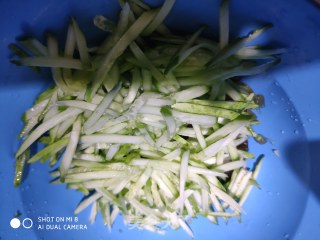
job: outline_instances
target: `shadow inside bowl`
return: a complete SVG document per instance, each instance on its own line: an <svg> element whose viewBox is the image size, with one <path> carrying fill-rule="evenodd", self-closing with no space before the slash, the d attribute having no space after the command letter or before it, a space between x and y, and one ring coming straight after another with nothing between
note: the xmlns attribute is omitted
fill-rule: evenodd
<svg viewBox="0 0 320 240"><path fill-rule="evenodd" d="M306 186L314 194L318 201L320 201L320 176L318 171L320 168L320 140L309 141L299 140L298 141L294 141L288 144L284 151L286 161L291 169ZM302 162L306 162L310 160L310 164L301 164ZM311 167L309 170L309 165Z"/></svg>

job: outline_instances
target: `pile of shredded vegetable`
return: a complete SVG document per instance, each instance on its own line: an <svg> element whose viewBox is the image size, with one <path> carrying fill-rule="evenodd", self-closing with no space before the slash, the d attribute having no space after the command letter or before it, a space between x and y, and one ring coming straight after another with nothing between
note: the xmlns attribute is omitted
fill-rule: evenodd
<svg viewBox="0 0 320 240"><path fill-rule="evenodd" d="M228 1L222 0L220 12L220 36L218 42L202 37L204 26L191 35L176 35L163 23L174 4L175 0L165 0L160 8L152 9L139 0L120 1L121 12L117 23L103 16L95 16L93 23L108 35L101 45L89 48L84 35L74 18L70 21L64 47L59 47L56 37L48 35L46 44L32 38L9 45L16 57L12 60L15 64L28 66L36 70L41 67L50 68L56 85L39 95L33 107L26 111L23 117L25 125L20 135L23 141L17 152L15 186L20 185L25 164L48 161L56 169L51 172L53 183L65 183L68 188L78 190L86 196L75 209L75 215L91 205L90 222L94 222L97 214L101 213L106 224L110 229L116 217L121 213L125 223L131 226L161 233L168 227L175 229L181 227L192 237L193 233L186 219L202 215L212 222L217 223L219 218L226 220L232 217L240 217L243 212L243 205L256 181L261 164L259 156L253 169L248 168L248 160L256 158L248 149L248 138L255 138L260 144L265 141L264 137L253 130L252 126L259 123L252 111L262 105L263 99L237 78L262 73L279 62L278 56L284 49L262 49L257 46L251 46L250 42L270 27L270 24L229 42ZM38 142L45 144L43 148L31 156L29 148Z"/></svg>

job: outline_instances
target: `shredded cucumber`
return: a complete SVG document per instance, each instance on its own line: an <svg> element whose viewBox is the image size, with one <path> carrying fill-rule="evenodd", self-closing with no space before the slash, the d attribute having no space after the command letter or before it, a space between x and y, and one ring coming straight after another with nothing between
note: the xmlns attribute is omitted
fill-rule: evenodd
<svg viewBox="0 0 320 240"><path fill-rule="evenodd" d="M110 229L117 216L121 213L125 223L132 227L163 233L166 225L173 229L182 228L193 238L194 234L186 219L200 215L217 224L219 219L239 218L243 212L243 205L254 185L258 186L257 179L262 160L258 158L254 169L248 169L248 159L256 157L243 145L252 137L260 143L266 142L264 137L253 130L253 126L259 122L252 111L261 105L260 97L242 82L235 81L234 77L253 75L264 72L279 62L279 54L284 53L283 49L264 49L247 45L271 26L265 26L233 41L229 35L229 1L222 0L220 11L220 36L218 42L201 37L204 27L187 37L172 33L164 24L164 20L175 4L175 0L166 0L160 8L152 9L140 0L132 0L125 3L120 0L121 10L118 24L101 15L94 17L94 24L108 35L101 45L89 49L85 36L74 17L69 25L64 48L59 49L58 42L52 35L48 35L46 46L34 38L9 45L16 57L12 62L19 65L50 68L56 85L40 95L34 105L23 116L25 127L19 136L24 140L16 153L16 168L14 185L18 186L22 179L24 166L38 161L48 161L57 168L50 174L57 179L53 183L66 183L68 188L77 190L86 195L73 212L78 214L92 204L89 221L94 224L97 214L101 213L105 223ZM46 145L42 150L30 156L30 149L37 141Z"/></svg>

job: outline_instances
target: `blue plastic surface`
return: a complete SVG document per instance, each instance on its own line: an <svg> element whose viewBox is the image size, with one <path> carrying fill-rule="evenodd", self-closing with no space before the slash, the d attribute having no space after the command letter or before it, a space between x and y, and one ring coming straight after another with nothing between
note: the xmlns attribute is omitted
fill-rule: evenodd
<svg viewBox="0 0 320 240"><path fill-rule="evenodd" d="M257 113L262 123L256 129L269 138L269 143L265 145L250 143L251 150L257 154L264 153L266 157L259 179L262 190L254 189L244 207L246 212L240 224L234 218L227 226L223 221L217 226L200 217L191 223L196 239L244 239L267 240L274 239L315 240L320 238L320 174L320 103L319 99L320 81L320 10L313 2L297 0L278 0L261 1L239 0L231 2L231 30L234 37L266 22L272 22L275 26L261 39L261 43L271 42L272 46L286 47L288 51L283 56L283 63L267 74L245 80L255 91L264 95L266 100L266 106ZM91 18L97 14L104 14L116 20L119 9L117 1L105 0L88 1L84 0L51 0L43 1L33 0L23 1L0 1L0 17L0 101L0 144L1 154L0 183L0 240L53 240L60 239L71 240L184 239L189 239L182 229L177 231L170 230L163 236L135 229L129 230L122 222L122 217L118 217L111 233L103 224L100 217L93 226L88 223L89 210L85 211L78 216L78 224L87 224L87 230L60 230L38 229L40 217L55 217L54 222L44 224L55 225L68 223L57 223L56 217L71 217L74 224L73 210L80 200L82 195L71 190L66 190L64 186L49 184L49 167L45 164L35 164L29 167L27 176L20 188L13 188L14 156L19 144L17 136L22 127L21 116L24 111L31 106L37 95L52 83L47 74L38 75L26 68L13 66L9 61L10 54L7 45L22 36L35 36L42 39L45 32L49 31L59 35L62 42L66 29L66 24L70 16L76 17L92 45L104 35L93 27ZM208 25L207 35L216 37L218 26L218 0L178 0L168 19L168 24L179 31L192 32L203 23ZM21 227L17 229L11 228L9 223L18 210L21 214L20 219L31 218L34 225L28 229ZM162 1L150 1L154 6L159 5ZM274 154L275 149L281 153L279 157Z"/></svg>

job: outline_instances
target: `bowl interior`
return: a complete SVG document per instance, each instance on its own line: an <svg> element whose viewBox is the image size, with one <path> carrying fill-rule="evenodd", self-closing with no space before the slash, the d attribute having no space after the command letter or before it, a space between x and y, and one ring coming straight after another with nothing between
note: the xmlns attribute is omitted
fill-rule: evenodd
<svg viewBox="0 0 320 240"><path fill-rule="evenodd" d="M260 44L267 44L276 47L286 47L288 51L283 56L283 62L275 69L269 73L244 80L256 91L265 96L266 106L256 112L262 124L255 128L270 140L266 145L259 145L251 140L250 149L256 155L265 154L265 161L259 180L262 190L254 189L244 207L246 213L239 224L235 218L226 225L223 221L217 226L200 217L194 220L191 225L197 239L207 239L213 235L218 239L294 239L304 214L309 194L320 195L317 187L310 183L310 179L314 181L313 161L314 151L319 144L319 140L310 141L309 137L314 128L306 116L301 114L301 110L308 100L292 96L297 89L290 79L298 75L313 77L320 72L307 73L308 69L303 66L317 63L320 53L318 45L320 37L320 19L318 9L310 3L296 0L288 1L283 0L257 1L242 0L232 2L230 11L231 32L233 37L244 34L265 22L272 22L275 27L258 40ZM111 233L104 225L100 216L94 225L88 224L89 208L78 216L78 224L87 225L87 230L54 230L54 225L67 223L57 223L69 217L74 221L73 210L80 200L82 195L59 185L51 185L48 164L36 164L29 166L27 176L20 188L14 190L13 185L14 154L19 144L17 136L22 127L21 114L31 105L38 94L52 84L48 74L36 74L25 68L16 67L9 62L10 53L7 48L8 44L15 41L17 37L34 36L42 40L46 31L58 35L59 39L63 43L69 17L74 15L88 38L88 42L94 47L105 35L92 25L92 17L98 14L102 14L116 20L119 8L116 0L97 0L93 2L82 0L75 1L67 0L62 2L53 0L45 1L30 0L26 2L10 1L0 3L0 9L6 9L0 17L0 43L3 51L0 60L0 104L3 114L0 120L3 167L0 171L1 187L6 190L0 198L1 214L0 223L0 239L77 239L82 240L93 239L186 239L187 235L181 230L176 231L170 230L163 236L135 229L131 230L124 226L122 217L118 217ZM197 1L187 1L177 0L173 10L167 20L169 26L181 32L192 32L203 24L208 24L205 34L210 37L217 37L218 23L218 1L207 0ZM33 220L34 226L29 229L12 229L8 223L18 211L22 213L21 219L28 217ZM147 1L153 6L157 6L163 1ZM52 222L43 222L48 217L59 217ZM49 225L48 229L38 229L41 224ZM306 84L301 91L312 91Z"/></svg>

